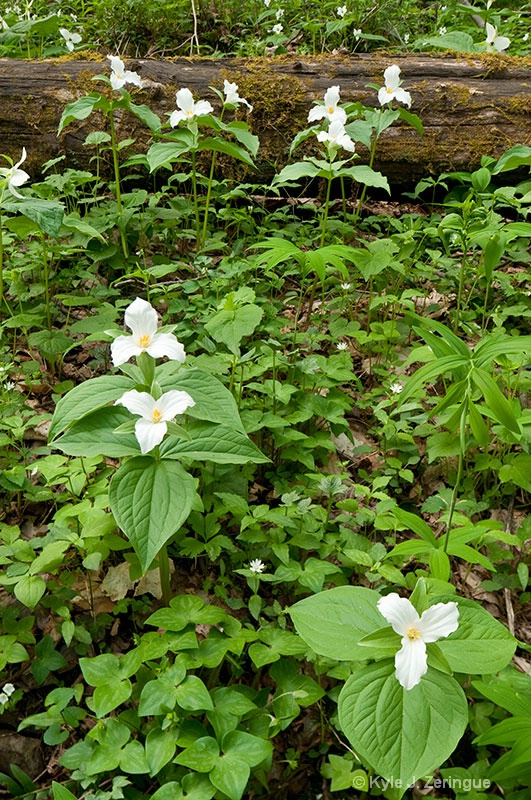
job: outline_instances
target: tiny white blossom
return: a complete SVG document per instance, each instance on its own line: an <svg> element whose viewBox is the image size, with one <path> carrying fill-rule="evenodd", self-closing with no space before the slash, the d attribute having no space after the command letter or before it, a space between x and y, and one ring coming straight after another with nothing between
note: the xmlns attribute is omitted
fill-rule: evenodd
<svg viewBox="0 0 531 800"><path fill-rule="evenodd" d="M348 10L346 5L342 6L340 6L336 8L336 12L338 17L342 18L347 14Z"/></svg>
<svg viewBox="0 0 531 800"><path fill-rule="evenodd" d="M410 33L405 33L403 36L404 43L407 44L409 41L410 37Z"/></svg>
<svg viewBox="0 0 531 800"><path fill-rule="evenodd" d="M265 570L265 566L264 562L259 559L252 559L249 564L249 570L254 573L258 574L263 572Z"/></svg>
<svg viewBox="0 0 531 800"><path fill-rule="evenodd" d="M194 401L186 391L171 390L163 394L157 400L148 393L132 390L125 393L120 399L116 401L114 405L123 405L132 413L141 417L135 424L135 435L140 446L142 454L148 453L157 445L161 443L167 432L167 423L173 421L176 416L184 413L186 409L195 405Z"/></svg>
<svg viewBox="0 0 531 800"><path fill-rule="evenodd" d="M82 37L77 33L73 33L69 32L66 28L59 28L59 32L65 40L65 45L69 51L73 51L76 44L78 44L82 41Z"/></svg>
<svg viewBox="0 0 531 800"><path fill-rule="evenodd" d="M440 36L444 36L447 32L447 28L445 26L441 26L438 31L438 32Z"/></svg>
<svg viewBox="0 0 531 800"><path fill-rule="evenodd" d="M343 108L339 106L340 87L337 85L328 88L324 96L324 105L316 105L308 112L308 121L311 122L320 120L326 118L331 121L338 121L343 124L346 122L347 116Z"/></svg>
<svg viewBox="0 0 531 800"><path fill-rule="evenodd" d="M333 120L330 124L328 132L326 131L320 131L317 135L318 142L326 142L329 147L340 147L350 152L354 152L355 148L354 142L346 132L342 122L338 120Z"/></svg>
<svg viewBox="0 0 531 800"><path fill-rule="evenodd" d="M283 27L281 23L278 23L273 26L271 32L277 35L281 34L283 30Z"/></svg>
<svg viewBox="0 0 531 800"><path fill-rule="evenodd" d="M355 37L356 41L358 41L362 33L362 30L360 29L354 28L352 31L353 36Z"/></svg>
<svg viewBox="0 0 531 800"><path fill-rule="evenodd" d="M125 324L132 331L131 335L120 335L111 343L111 355L114 366L119 366L127 362L131 357L139 355L144 352L155 358L166 356L170 359L183 363L185 359L184 347L172 333L157 333L158 320L156 311L149 303L141 298L137 298L128 307L125 312Z"/></svg>
<svg viewBox="0 0 531 800"><path fill-rule="evenodd" d="M389 389L391 393L395 394L399 394L403 391L403 387L400 383L396 382L395 382L390 385Z"/></svg>
<svg viewBox="0 0 531 800"><path fill-rule="evenodd" d="M379 89L378 96L378 100L382 106L394 99L409 106L411 105L411 97L409 93L401 88L399 76L401 69L396 65L392 65L384 71L384 77L385 85Z"/></svg>
<svg viewBox="0 0 531 800"><path fill-rule="evenodd" d="M523 36L523 42L527 42L529 38L529 34L527 31Z"/></svg>
<svg viewBox="0 0 531 800"><path fill-rule="evenodd" d="M336 349L339 351L344 351L348 349L348 343L344 342L340 342L336 343Z"/></svg>
<svg viewBox="0 0 531 800"><path fill-rule="evenodd" d="M269 8L271 1L272 0L264 0L264 4L266 8Z"/></svg>
<svg viewBox="0 0 531 800"><path fill-rule="evenodd" d="M501 52L509 47L511 41L506 37L497 35L497 30L493 25L487 22L485 28L486 28L487 36L485 42L487 52L491 52L494 50L498 52Z"/></svg>
<svg viewBox="0 0 531 800"><path fill-rule="evenodd" d="M4 686L2 691L9 697L15 692L15 686L11 683L6 683Z"/></svg>
<svg viewBox="0 0 531 800"><path fill-rule="evenodd" d="M25 147L23 147L21 158L16 164L9 168L4 167L0 168L0 177L5 178L5 184L11 194L20 199L22 199L22 195L18 193L15 187L18 187L25 183L30 177L24 170L19 169L20 165L25 161L27 156Z"/></svg>
<svg viewBox="0 0 531 800"><path fill-rule="evenodd" d="M350 290L351 286L351 283L349 282L344 282L340 284L340 288L345 291L346 291Z"/></svg>
<svg viewBox="0 0 531 800"><path fill-rule="evenodd" d="M246 99L240 97L238 93L238 85L235 83L231 83L224 79L224 86L223 90L225 95L225 104L239 104L241 103L247 105L250 111L252 111L253 107Z"/></svg>
<svg viewBox="0 0 531 800"><path fill-rule="evenodd" d="M435 642L450 635L458 628L459 611L456 602L438 603L426 609L420 617L410 600L401 597L395 592L380 598L377 603L378 610L391 625L394 631L402 637L400 650L395 654L395 676L404 689L409 690L418 684L428 670L426 644Z"/></svg>
<svg viewBox="0 0 531 800"><path fill-rule="evenodd" d="M142 81L139 75L135 71L126 70L123 60L116 56L106 56L110 62L111 68L110 82L113 89L117 90L121 88L127 83L131 83L139 87L142 87Z"/></svg>
<svg viewBox="0 0 531 800"><path fill-rule="evenodd" d="M0 694L0 705L2 705L2 706L8 703L9 699L9 697L5 694L3 692L1 693Z"/></svg>
<svg viewBox="0 0 531 800"><path fill-rule="evenodd" d="M181 121L190 122L197 116L201 116L209 114L214 110L210 102L202 100L195 102L191 90L187 88L182 88L176 94L176 103L179 110L175 110L171 115L169 120L172 127L176 127Z"/></svg>
<svg viewBox="0 0 531 800"><path fill-rule="evenodd" d="M276 20L279 21L281 20L284 15L284 10L283 8L279 8L275 13Z"/></svg>

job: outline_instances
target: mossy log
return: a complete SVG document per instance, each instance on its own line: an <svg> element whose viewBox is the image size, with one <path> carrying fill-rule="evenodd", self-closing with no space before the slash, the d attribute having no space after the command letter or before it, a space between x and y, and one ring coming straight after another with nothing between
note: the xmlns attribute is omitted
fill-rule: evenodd
<svg viewBox="0 0 531 800"><path fill-rule="evenodd" d="M210 99L215 106L219 101L209 87L221 87L225 78L236 81L254 108L247 121L262 140L256 182L266 180L287 162L290 141L306 124L308 110L330 85L340 85L342 102L359 101L368 106L377 106L376 92L369 84L382 85L384 69L391 63L399 64L404 87L412 94L412 110L423 122L424 134L421 138L414 129L400 122L384 132L379 143L375 166L395 185L410 185L421 177L451 170L471 170L477 167L483 154L497 157L514 144L531 144L531 60L496 54L480 56L400 55L371 54L300 57L293 55L251 59L225 59L129 60L126 67L137 71L145 82L143 90L133 89L135 102L146 103L165 120L175 106L175 90L186 85L198 96ZM0 59L0 152L19 160L22 145L28 150L27 168L35 180L44 161L65 153L69 166L86 167L92 154L82 145L87 134L105 124L96 113L80 123L71 124L58 139L57 126L65 105L85 93L106 87L91 80L95 74L108 73L108 61L93 56L86 60L63 59L36 62ZM121 137L134 137L141 148L148 144L151 133L136 118L122 113L117 120ZM363 162L367 160L367 152L361 146L357 148Z"/></svg>

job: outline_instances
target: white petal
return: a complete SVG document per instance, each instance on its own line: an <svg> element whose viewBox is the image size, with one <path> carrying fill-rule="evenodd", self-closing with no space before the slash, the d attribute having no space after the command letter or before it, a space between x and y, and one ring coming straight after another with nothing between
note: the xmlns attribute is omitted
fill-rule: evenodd
<svg viewBox="0 0 531 800"><path fill-rule="evenodd" d="M486 21L485 29L487 34L486 41L487 44L492 44L496 36L496 29L491 23L487 22Z"/></svg>
<svg viewBox="0 0 531 800"><path fill-rule="evenodd" d="M209 114L213 111L213 108L209 101L199 100L195 105L194 113L198 116Z"/></svg>
<svg viewBox="0 0 531 800"><path fill-rule="evenodd" d="M339 101L340 91L340 85L336 85L328 88L324 96L324 101L325 107L333 106L337 105Z"/></svg>
<svg viewBox="0 0 531 800"><path fill-rule="evenodd" d="M347 115L344 109L340 107L336 107L332 113L328 113L327 115L331 122L337 121L344 125L347 119Z"/></svg>
<svg viewBox="0 0 531 800"><path fill-rule="evenodd" d="M9 186L20 186L24 184L30 177L24 170L16 169L15 168L14 172L9 180Z"/></svg>
<svg viewBox="0 0 531 800"><path fill-rule="evenodd" d="M14 169L17 170L20 166L26 159L27 155L25 146L22 149L21 159L14 165Z"/></svg>
<svg viewBox="0 0 531 800"><path fill-rule="evenodd" d="M423 613L417 626L424 641L428 643L436 641L449 635L458 628L459 613L457 603L453 602L446 603L438 603L430 607Z"/></svg>
<svg viewBox="0 0 531 800"><path fill-rule="evenodd" d="M427 657L425 644L421 639L411 640L404 636L402 642L402 646L395 656L395 665L396 677L404 689L409 690L419 683L422 677L427 671Z"/></svg>
<svg viewBox="0 0 531 800"><path fill-rule="evenodd" d="M120 74L124 72L125 66L123 60L119 57L110 55L106 57L110 60L111 69L114 73L118 73Z"/></svg>
<svg viewBox="0 0 531 800"><path fill-rule="evenodd" d="M326 108L323 106L315 106L308 112L308 122L317 121L323 119L326 115Z"/></svg>
<svg viewBox="0 0 531 800"><path fill-rule="evenodd" d="M125 393L120 399L115 402L115 405L120 404L124 406L133 414L139 415L148 420L153 424L152 420L153 416L153 411L156 406L156 401L148 392L139 392L136 390L132 390Z"/></svg>
<svg viewBox="0 0 531 800"><path fill-rule="evenodd" d="M377 607L380 612L391 625L394 631L402 636L404 636L410 627L418 628L419 616L415 608L409 600L401 597L397 593L392 593L380 598L377 603Z"/></svg>
<svg viewBox="0 0 531 800"><path fill-rule="evenodd" d="M127 362L132 357L140 355L142 349L135 342L134 337L127 335L118 336L111 344L111 358L114 366L119 366Z"/></svg>
<svg viewBox="0 0 531 800"><path fill-rule="evenodd" d="M392 95L387 93L387 90L385 86L384 86L379 89L378 94L378 98L379 102L382 106L386 103L391 101L392 99Z"/></svg>
<svg viewBox="0 0 531 800"><path fill-rule="evenodd" d="M178 341L174 334L168 333L157 333L152 336L151 343L146 349L148 354L154 358L159 358L165 356L172 360L175 360L181 363L185 362L185 352L183 344Z"/></svg>
<svg viewBox="0 0 531 800"><path fill-rule="evenodd" d="M170 116L169 120L171 127L177 127L180 122L187 119L185 112L176 110L175 109Z"/></svg>
<svg viewBox="0 0 531 800"><path fill-rule="evenodd" d="M156 332L158 324L157 313L150 303L138 297L129 305L125 312L124 318L126 326L130 328L136 338L143 336L151 336Z"/></svg>
<svg viewBox="0 0 531 800"><path fill-rule="evenodd" d="M399 82L400 68L396 65L392 65L384 71L385 88L389 89L394 90L398 88Z"/></svg>
<svg viewBox="0 0 531 800"><path fill-rule="evenodd" d="M320 142L326 142L330 141L331 138L328 132L324 131L320 131L317 135L317 140Z"/></svg>
<svg viewBox="0 0 531 800"><path fill-rule="evenodd" d="M355 147L354 143L348 134L345 133L337 139L337 144L350 153L355 151Z"/></svg>
<svg viewBox="0 0 531 800"><path fill-rule="evenodd" d="M408 106L408 108L411 104L411 97L410 93L403 89L399 87L393 93L394 98L400 102Z"/></svg>
<svg viewBox="0 0 531 800"><path fill-rule="evenodd" d="M186 88L182 88L176 92L176 103L179 108L183 111L194 112L194 102L192 93L190 89Z"/></svg>
<svg viewBox="0 0 531 800"><path fill-rule="evenodd" d="M493 43L494 49L500 52L508 48L511 42L509 38L502 36L496 36Z"/></svg>
<svg viewBox="0 0 531 800"><path fill-rule="evenodd" d="M173 419L178 415L184 413L186 409L195 405L195 402L187 392L178 390L170 390L161 396L156 403L156 407L162 415L162 420L169 421Z"/></svg>
<svg viewBox="0 0 531 800"><path fill-rule="evenodd" d="M124 80L118 76L115 72L112 72L110 78L111 85L114 90L117 90L121 88L124 84Z"/></svg>
<svg viewBox="0 0 531 800"><path fill-rule="evenodd" d="M155 423L142 418L135 423L135 435L139 444L143 454L148 453L156 446L161 443L167 431L167 427L166 422L162 421Z"/></svg>
<svg viewBox="0 0 531 800"><path fill-rule="evenodd" d="M135 72L130 70L126 70L123 75L124 82L129 83L142 87L142 81L139 75Z"/></svg>

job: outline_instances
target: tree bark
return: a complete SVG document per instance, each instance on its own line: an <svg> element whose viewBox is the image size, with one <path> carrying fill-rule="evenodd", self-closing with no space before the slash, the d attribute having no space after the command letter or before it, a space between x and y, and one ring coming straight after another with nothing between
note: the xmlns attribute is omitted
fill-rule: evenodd
<svg viewBox="0 0 531 800"><path fill-rule="evenodd" d="M384 69L392 63L400 65L402 85L412 96L411 111L419 116L425 129L422 138L401 120L381 135L374 167L384 173L393 185L410 186L420 178L452 170L472 170L478 167L482 155L498 157L514 144L531 145L531 61L497 54L479 56L415 55L372 54L301 57L291 55L254 59L225 59L129 60L126 68L136 70L146 83L142 90L131 87L135 102L148 104L164 121L175 107L175 91L184 85L216 106L220 104L209 86L221 88L224 78L238 82L241 94L255 106L246 119L261 141L256 174L248 180L259 182L267 180L288 161L290 143L297 132L307 126L307 114L314 101L321 99L329 86L339 84L342 102L359 101L367 106L378 107L376 90L367 84L382 85ZM95 74L109 74L107 61L50 60L41 62L0 59L0 151L18 161L22 145L28 150L27 169L36 180L45 161L65 154L67 166L87 168L92 152L82 145L87 134L105 124L97 114L70 125L59 138L55 134L64 106L86 93L107 87L91 80ZM141 151L149 145L151 133L134 117L122 113L117 119L120 138L134 136ZM357 147L361 163L367 162L368 153L361 145Z"/></svg>

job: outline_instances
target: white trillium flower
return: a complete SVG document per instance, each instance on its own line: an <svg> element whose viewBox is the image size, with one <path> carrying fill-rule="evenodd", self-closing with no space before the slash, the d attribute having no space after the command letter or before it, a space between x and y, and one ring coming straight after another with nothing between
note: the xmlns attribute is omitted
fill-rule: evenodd
<svg viewBox="0 0 531 800"><path fill-rule="evenodd" d="M155 358L166 356L170 359L183 363L185 359L184 347L172 333L157 333L158 322L156 310L146 301L141 298L136 298L134 302L126 309L124 317L126 326L132 331L132 335L120 335L111 343L111 355L114 366L119 366L127 362L131 357L139 355L144 352Z"/></svg>
<svg viewBox="0 0 531 800"><path fill-rule="evenodd" d="M498 36L496 28L491 24L487 22L485 27L487 35L485 42L487 51L492 52L493 50L500 52L507 49L510 44L510 39L503 36Z"/></svg>
<svg viewBox="0 0 531 800"><path fill-rule="evenodd" d="M73 33L69 32L66 28L59 28L59 32L64 39L66 46L69 51L73 51L76 44L79 44L82 40L81 35L77 33Z"/></svg>
<svg viewBox="0 0 531 800"><path fill-rule="evenodd" d="M408 691L418 684L428 670L426 644L435 642L450 635L458 628L459 611L456 602L438 603L428 608L420 617L410 600L401 597L394 592L379 599L377 605L379 611L391 625L394 631L402 637L402 646L395 656L395 672L397 680Z"/></svg>
<svg viewBox="0 0 531 800"><path fill-rule="evenodd" d="M4 167L0 168L0 176L5 179L7 187L11 194L20 199L24 199L22 195L18 193L15 187L19 187L25 183L30 178L29 174L19 168L22 163L26 160L27 155L25 147L23 147L21 158L16 164L9 168Z"/></svg>
<svg viewBox="0 0 531 800"><path fill-rule="evenodd" d="M338 121L344 124L347 118L346 112L339 105L340 87L337 85L328 88L324 96L324 105L313 106L308 115L308 121L311 122L320 120L326 118L331 121Z"/></svg>
<svg viewBox="0 0 531 800"><path fill-rule="evenodd" d="M339 120L335 119L330 123L328 131L320 131L317 135L318 142L326 142L329 147L340 147L348 151L353 153L355 149L354 143L350 137L346 132L343 123Z"/></svg>
<svg viewBox="0 0 531 800"><path fill-rule="evenodd" d="M411 105L411 97L410 93L400 88L400 81L399 77L401 69L396 65L392 65L384 71L384 77L385 85L379 89L378 96L378 100L382 106L395 99L399 102L409 106Z"/></svg>
<svg viewBox="0 0 531 800"><path fill-rule="evenodd" d="M142 454L148 453L156 446L161 443L167 432L167 423L173 421L176 416L182 414L190 407L194 406L195 402L187 392L178 390L171 390L165 393L157 400L148 393L132 390L125 393L114 405L124 405L131 413L141 417L135 424L135 435L140 446Z"/></svg>
<svg viewBox="0 0 531 800"><path fill-rule="evenodd" d="M202 100L195 102L191 90L187 88L182 88L176 94L176 103L179 109L172 112L169 120L172 127L176 127L181 121L188 122L193 121L194 117L209 114L214 110L210 102Z"/></svg>
<svg viewBox="0 0 531 800"><path fill-rule="evenodd" d="M254 573L258 574L263 572L265 570L265 566L264 562L259 559L252 559L249 564L249 570Z"/></svg>
<svg viewBox="0 0 531 800"><path fill-rule="evenodd" d="M224 86L223 90L225 95L225 104L238 104L242 103L248 106L249 110L252 111L253 107L246 99L240 97L238 91L238 84L234 83L224 80Z"/></svg>
<svg viewBox="0 0 531 800"><path fill-rule="evenodd" d="M117 90L121 88L127 83L131 83L139 87L142 87L142 81L139 75L135 71L126 70L123 60L117 56L108 55L107 57L110 62L111 68L110 82L113 89Z"/></svg>

